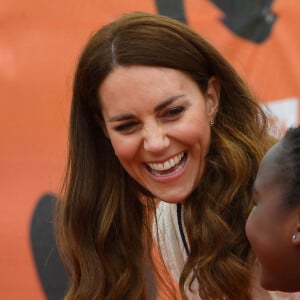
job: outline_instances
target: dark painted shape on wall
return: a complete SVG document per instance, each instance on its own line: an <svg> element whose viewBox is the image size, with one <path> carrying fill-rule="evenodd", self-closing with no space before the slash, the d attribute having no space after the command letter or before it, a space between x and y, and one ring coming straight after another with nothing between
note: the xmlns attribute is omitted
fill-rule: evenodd
<svg viewBox="0 0 300 300"><path fill-rule="evenodd" d="M273 3L273 0L211 0L216 6L224 12L225 16L222 21L229 29L237 35L241 37L249 40L255 43L263 43L271 34L272 30L277 20L277 15L272 12L271 7Z"/></svg>
<svg viewBox="0 0 300 300"><path fill-rule="evenodd" d="M54 235L52 215L56 200L55 196L47 193L40 198L35 208L32 218L30 231L31 245L36 268L45 294L48 300L62 300L67 290L68 284L66 272L59 256L57 249Z"/></svg>
<svg viewBox="0 0 300 300"><path fill-rule="evenodd" d="M186 20L183 0L155 0L157 8L159 14L168 16L180 21L184 23L186 23Z"/></svg>

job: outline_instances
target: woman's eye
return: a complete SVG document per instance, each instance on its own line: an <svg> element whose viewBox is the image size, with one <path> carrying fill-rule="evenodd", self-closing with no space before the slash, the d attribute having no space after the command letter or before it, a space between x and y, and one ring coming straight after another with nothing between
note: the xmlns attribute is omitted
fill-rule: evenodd
<svg viewBox="0 0 300 300"><path fill-rule="evenodd" d="M170 119L175 118L182 113L185 109L185 107L181 106L177 106L179 107L174 107L167 110L163 115L163 116L168 118Z"/></svg>
<svg viewBox="0 0 300 300"><path fill-rule="evenodd" d="M130 122L126 123L119 125L115 128L116 131L121 132L130 132L134 130L138 124L138 122Z"/></svg>

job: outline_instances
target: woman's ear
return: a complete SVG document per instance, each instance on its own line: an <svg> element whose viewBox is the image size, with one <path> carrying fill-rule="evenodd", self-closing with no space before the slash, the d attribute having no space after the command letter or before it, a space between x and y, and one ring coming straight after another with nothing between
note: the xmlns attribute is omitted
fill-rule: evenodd
<svg viewBox="0 0 300 300"><path fill-rule="evenodd" d="M292 243L297 246L300 246L300 207L297 212L297 219L296 224L292 237Z"/></svg>
<svg viewBox="0 0 300 300"><path fill-rule="evenodd" d="M210 121L213 121L217 112L219 104L220 96L220 91L221 89L219 80L215 77L213 76L209 79L206 93L206 98L207 104L208 114Z"/></svg>

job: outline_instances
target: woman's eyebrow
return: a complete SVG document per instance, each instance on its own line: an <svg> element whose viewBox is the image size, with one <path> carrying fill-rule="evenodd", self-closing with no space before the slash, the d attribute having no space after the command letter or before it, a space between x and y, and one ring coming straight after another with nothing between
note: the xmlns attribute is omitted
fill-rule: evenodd
<svg viewBox="0 0 300 300"><path fill-rule="evenodd" d="M122 115L115 116L109 119L109 122L116 122L126 120L133 119L134 117L134 115L132 114L120 114Z"/></svg>
<svg viewBox="0 0 300 300"><path fill-rule="evenodd" d="M184 94L180 94L180 95L173 96L167 99L161 103L156 106L155 105L154 111L157 112L172 103L179 98L184 96Z"/></svg>
<svg viewBox="0 0 300 300"><path fill-rule="evenodd" d="M167 99L160 103L154 108L154 112L157 112L162 109L169 105L175 101L179 98L184 96L184 94L180 94L180 95L173 96ZM134 118L135 116L132 114L122 114L113 117L109 119L109 122L115 122L129 120Z"/></svg>

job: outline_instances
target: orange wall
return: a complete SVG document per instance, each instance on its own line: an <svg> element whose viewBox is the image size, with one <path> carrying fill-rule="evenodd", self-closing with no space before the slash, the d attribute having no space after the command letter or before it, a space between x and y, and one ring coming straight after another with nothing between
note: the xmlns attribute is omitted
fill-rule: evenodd
<svg viewBox="0 0 300 300"><path fill-rule="evenodd" d="M40 196L48 192L54 193L58 190L62 174L66 151L68 119L73 71L78 55L89 35L100 26L126 12L137 10L156 12L155 2L151 0L133 0L129 1L109 0L92 1L80 0L72 1L2 0L0 10L0 192L0 234L1 238L0 255L1 268L0 275L0 299L45 299L35 268L31 252L29 228L33 211ZM185 0L185 7L187 20L189 24L213 43L234 65L252 85L263 101L268 101L293 97L300 98L300 50L299 19L300 3L296 0L276 0L272 9L280 15L270 38L262 44L255 44L236 36L221 23L222 12L207 0Z"/></svg>

